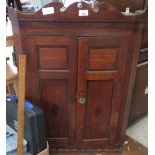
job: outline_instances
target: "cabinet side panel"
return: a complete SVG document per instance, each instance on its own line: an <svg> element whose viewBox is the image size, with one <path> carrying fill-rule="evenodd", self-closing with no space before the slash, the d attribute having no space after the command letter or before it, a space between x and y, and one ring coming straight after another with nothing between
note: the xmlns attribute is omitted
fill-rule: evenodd
<svg viewBox="0 0 155 155"><path fill-rule="evenodd" d="M146 62L142 64L141 62L137 68L137 70L134 89L133 94L132 103L131 103L129 119L129 124L131 124L147 114L148 112L148 96L147 92L148 84L148 63Z"/></svg>

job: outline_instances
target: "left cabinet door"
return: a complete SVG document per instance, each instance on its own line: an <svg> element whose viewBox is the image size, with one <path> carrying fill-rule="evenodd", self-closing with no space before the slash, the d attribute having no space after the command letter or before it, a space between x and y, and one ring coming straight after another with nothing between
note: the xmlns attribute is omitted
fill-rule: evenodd
<svg viewBox="0 0 155 155"><path fill-rule="evenodd" d="M27 87L30 91L28 97L35 101L39 101L38 104L43 107L45 112L46 134L48 138L50 145L54 148L62 148L74 146L75 140L75 134L76 98L75 100L76 92L76 82L77 62L76 39L68 37L58 36L27 36L27 45L29 50L28 53L28 67L27 69L29 73L30 79L29 83L27 83Z"/></svg>

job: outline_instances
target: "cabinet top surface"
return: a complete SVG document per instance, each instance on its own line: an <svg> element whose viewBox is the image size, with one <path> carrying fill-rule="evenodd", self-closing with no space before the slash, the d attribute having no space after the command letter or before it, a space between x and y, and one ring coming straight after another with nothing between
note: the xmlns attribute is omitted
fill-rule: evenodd
<svg viewBox="0 0 155 155"><path fill-rule="evenodd" d="M23 20L29 21L29 20L33 21L37 20L38 21L55 21L59 22L66 21L85 21L85 22L89 21L112 22L136 22L143 21L146 19L147 13L147 9L143 10L137 11L134 13L127 13L119 12L121 11L110 4L104 2L95 4L93 8L90 4L84 2L80 3L78 2L71 4L68 8L64 8L61 3L57 2L53 2L46 5L42 8L36 12L23 12L10 8L8 10L10 19L13 20L18 20L25 21Z"/></svg>

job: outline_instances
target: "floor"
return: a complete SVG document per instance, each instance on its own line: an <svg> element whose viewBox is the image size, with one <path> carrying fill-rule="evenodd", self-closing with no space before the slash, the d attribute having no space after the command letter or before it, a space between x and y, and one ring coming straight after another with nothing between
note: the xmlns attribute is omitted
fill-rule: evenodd
<svg viewBox="0 0 155 155"><path fill-rule="evenodd" d="M134 139L138 142L145 146L146 147L148 147L148 118L147 116L145 117L135 124L129 128L127 129L126 134L130 137Z"/></svg>

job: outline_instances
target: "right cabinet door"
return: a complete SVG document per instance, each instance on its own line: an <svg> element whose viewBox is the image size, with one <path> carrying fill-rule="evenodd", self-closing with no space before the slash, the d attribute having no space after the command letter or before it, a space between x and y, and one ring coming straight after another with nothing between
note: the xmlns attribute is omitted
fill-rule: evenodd
<svg viewBox="0 0 155 155"><path fill-rule="evenodd" d="M129 41L129 37L83 37L79 38L78 59L78 81L77 104L77 137L78 145L85 148L89 147L94 148L101 148L107 145L112 144L116 142L118 120L119 118L119 112L123 94L123 88L125 83L124 79L125 79Z"/></svg>

